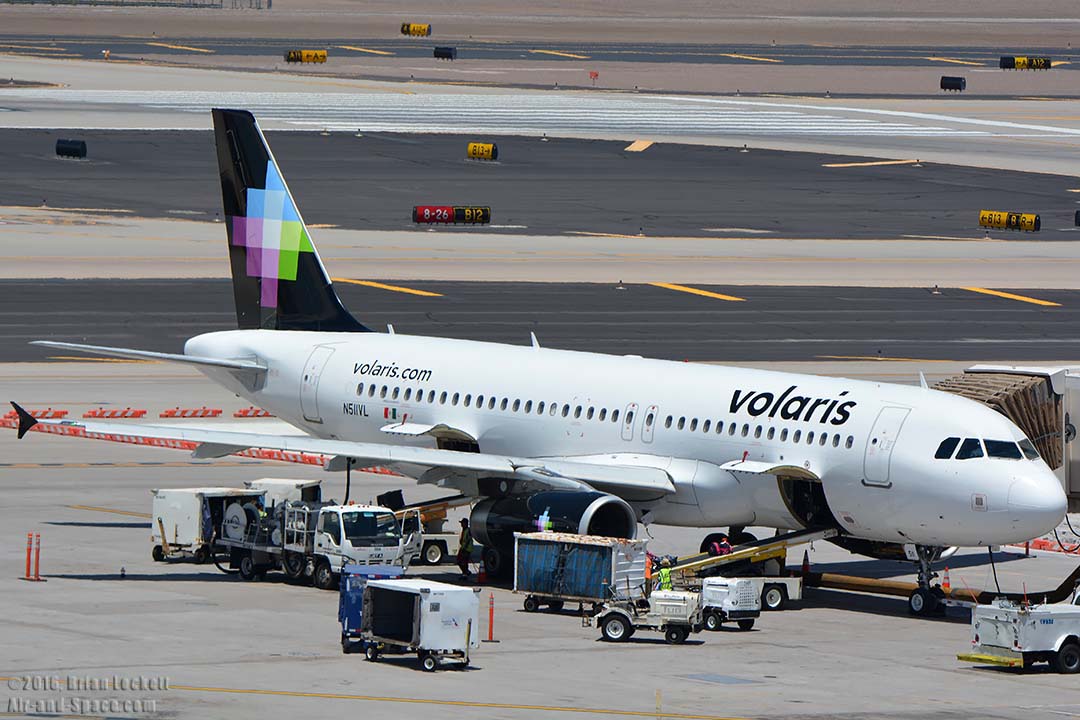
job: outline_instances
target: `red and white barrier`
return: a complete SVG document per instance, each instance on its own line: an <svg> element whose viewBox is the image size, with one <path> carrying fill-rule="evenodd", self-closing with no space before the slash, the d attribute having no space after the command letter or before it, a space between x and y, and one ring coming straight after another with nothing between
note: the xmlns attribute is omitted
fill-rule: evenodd
<svg viewBox="0 0 1080 720"><path fill-rule="evenodd" d="M159 414L159 418L199 418L218 417L222 415L223 410L219 408L208 408L205 406L198 408L183 408L177 407L166 410Z"/></svg>
<svg viewBox="0 0 1080 720"><path fill-rule="evenodd" d="M265 418L274 417L269 411L253 406L249 406L249 407L238 410L233 413L233 418Z"/></svg>
<svg viewBox="0 0 1080 720"><path fill-rule="evenodd" d="M68 415L70 411L64 410L55 410L50 407L44 410L29 410L30 415L38 419L62 419ZM14 408L3 415L3 419L17 419L17 414Z"/></svg>
<svg viewBox="0 0 1080 720"><path fill-rule="evenodd" d="M117 409L97 408L89 410L81 416L85 419L121 419L140 418L145 417L148 411L144 409L133 409L129 407L122 409Z"/></svg>

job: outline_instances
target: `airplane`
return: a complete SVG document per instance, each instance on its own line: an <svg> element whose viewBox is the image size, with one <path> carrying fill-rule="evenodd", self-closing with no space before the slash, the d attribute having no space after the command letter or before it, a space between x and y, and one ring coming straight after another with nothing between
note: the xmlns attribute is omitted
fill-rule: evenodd
<svg viewBox="0 0 1080 720"><path fill-rule="evenodd" d="M513 532L539 529L634 538L638 523L707 528L761 526L783 530L835 528L850 548L863 551L906 545L917 552L918 587L908 600L912 614L930 614L940 604L931 564L948 548L1022 542L1055 529L1067 510L1063 487L1023 432L1006 417L978 402L924 387L553 349L533 341L522 346L372 331L344 309L262 131L249 111L214 109L212 115L222 188L238 328L189 338L180 354L47 341L34 344L108 356L176 362L196 368L213 381L304 432L288 435L143 424L36 420L18 406L20 438L36 424L68 424L96 433L196 442L195 456L214 459L255 447L330 455L329 471L371 463L476 498L470 522L490 574L504 574L513 555Z"/></svg>

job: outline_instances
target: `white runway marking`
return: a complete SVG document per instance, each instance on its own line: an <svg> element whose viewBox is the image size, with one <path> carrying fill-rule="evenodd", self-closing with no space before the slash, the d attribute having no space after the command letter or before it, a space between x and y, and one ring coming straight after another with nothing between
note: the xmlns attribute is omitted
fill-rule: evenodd
<svg viewBox="0 0 1080 720"><path fill-rule="evenodd" d="M1070 133L1066 130L924 114L800 104L680 97L634 96L569 93L445 93L405 95L386 93L242 93L166 91L84 91L49 88L5 90L5 104L24 102L38 110L51 106L120 108L125 112L139 111L207 114L211 107L240 107L253 111L265 125L297 129L458 133L464 131L513 134L595 132L619 136L740 135L799 136L983 137L1004 129L1048 130Z"/></svg>

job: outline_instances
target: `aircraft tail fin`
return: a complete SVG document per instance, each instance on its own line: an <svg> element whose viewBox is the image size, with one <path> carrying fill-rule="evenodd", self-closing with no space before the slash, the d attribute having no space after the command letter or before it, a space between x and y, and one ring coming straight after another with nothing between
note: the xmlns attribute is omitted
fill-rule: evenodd
<svg viewBox="0 0 1080 720"><path fill-rule="evenodd" d="M243 110L213 109L212 114L221 181L238 326L242 329L310 330L360 332L370 331L346 310L337 295L270 149L253 115Z"/></svg>

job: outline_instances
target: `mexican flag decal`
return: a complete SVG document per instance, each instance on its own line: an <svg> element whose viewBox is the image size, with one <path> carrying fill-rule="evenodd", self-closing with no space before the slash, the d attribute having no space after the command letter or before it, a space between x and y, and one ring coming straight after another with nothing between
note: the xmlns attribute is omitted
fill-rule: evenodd
<svg viewBox="0 0 1080 720"><path fill-rule="evenodd" d="M398 408L384 407L384 419L396 420L400 419L399 418ZM408 415L407 413L403 413L400 418L401 422L406 422Z"/></svg>

